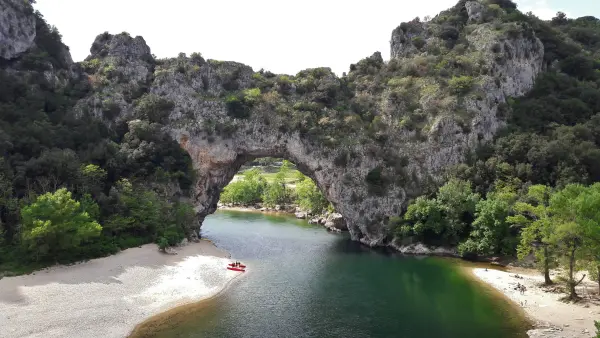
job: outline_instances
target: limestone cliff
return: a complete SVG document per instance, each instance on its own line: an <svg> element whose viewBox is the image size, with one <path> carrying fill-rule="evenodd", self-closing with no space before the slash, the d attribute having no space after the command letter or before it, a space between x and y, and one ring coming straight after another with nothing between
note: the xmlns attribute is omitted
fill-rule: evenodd
<svg viewBox="0 0 600 338"><path fill-rule="evenodd" d="M253 158L268 156L285 158L294 162L303 173L313 178L336 209L345 218L352 238L368 245L386 245L388 238L387 222L390 217L401 213L408 201L438 183L445 168L461 162L467 153L483 142L489 141L503 124L507 111L506 98L524 94L532 87L535 77L542 70L543 45L526 23L503 22L503 8L474 1L464 1L428 22L414 21L401 24L391 35L391 60L385 63L378 52L352 66L348 75L339 78L327 68L307 69L293 76L278 75L262 71L256 72L241 63L206 60L199 54L155 61L142 37L132 37L125 33L114 35L105 33L98 36L91 49L91 54L81 65L93 89L75 108L79 115L89 113L104 120L110 126L142 119L158 124L190 154L197 176L194 197L200 225L206 216L215 211L221 190L244 163ZM12 40L11 55L22 49L27 31L26 27ZM0 39L4 32L0 23Z"/></svg>
<svg viewBox="0 0 600 338"><path fill-rule="evenodd" d="M6 59L12 59L18 56L32 47L36 36L36 21L31 7L27 1L21 0L0 1L0 57Z"/></svg>

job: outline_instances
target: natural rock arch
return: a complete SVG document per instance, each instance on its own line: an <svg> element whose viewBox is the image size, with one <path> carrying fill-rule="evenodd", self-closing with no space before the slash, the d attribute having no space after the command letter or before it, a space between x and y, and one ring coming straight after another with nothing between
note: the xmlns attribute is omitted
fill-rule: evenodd
<svg viewBox="0 0 600 338"><path fill-rule="evenodd" d="M470 1L470 30L444 35L441 23L415 21L401 25L392 34L392 59L386 63L378 52L352 66L349 75L339 78L327 68L307 69L294 77L254 71L244 64L203 59L199 54L155 61L142 37L131 38L128 34L111 35L107 33L98 36L92 47L90 56L82 64L94 87L92 94L79 102L75 111L91 113L111 123L128 120L131 125L139 115L164 125L164 129L190 154L197 176L194 198L200 225L206 216L215 211L220 192L244 162L256 157L268 156L284 158L296 163L302 172L314 179L327 198L345 218L352 238L369 245L384 245L389 237L388 219L402 212L409 199L417 196L437 181L445 168L461 162L468 151L491 139L502 125L508 97L522 95L532 88L536 75L542 70L543 46L531 30L522 29L512 23L496 24L482 22ZM455 46L441 41L459 34L469 43L464 48L464 60L477 60L466 72L460 65L450 75L436 70L427 62L444 62L444 55L428 55L427 46Z"/></svg>

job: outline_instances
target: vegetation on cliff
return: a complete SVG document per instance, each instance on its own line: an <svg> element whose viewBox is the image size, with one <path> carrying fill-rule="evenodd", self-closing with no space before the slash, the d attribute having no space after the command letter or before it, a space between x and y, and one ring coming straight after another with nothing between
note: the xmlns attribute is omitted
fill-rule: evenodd
<svg viewBox="0 0 600 338"><path fill-rule="evenodd" d="M594 211L600 208L598 193L600 177L600 42L600 20L593 17L570 19L560 12L549 22L541 21L530 13L524 15L513 9L509 1L496 2L507 12L502 18L503 22L516 22L530 26L544 45L546 70L537 78L534 88L524 97L510 100L505 108L507 115L507 125L494 141L478 149L466 163L450 168L447 172L448 182L436 192L417 198L409 205L405 214L391 219L389 224L398 240L406 243L417 240L434 245L457 246L463 256L518 255L523 258L533 252L549 284L548 269L559 265L565 268L570 299L575 297L573 271L586 264L593 279L599 279L597 263L598 233L600 225ZM445 14L452 16L452 11Z"/></svg>
<svg viewBox="0 0 600 338"><path fill-rule="evenodd" d="M600 21L590 16L571 20L560 13L548 23L518 10L510 0L463 1L432 19L403 22L392 34L392 59L385 63L379 52L350 66L350 72L339 78L327 68L306 69L293 76L279 75L235 63L204 59L199 53L156 61L141 36L99 34L86 61L73 65L56 29L48 26L38 12L35 45L18 58L0 61L0 122L0 184L3 189L0 198L0 264L67 261L107 254L131 246L156 240L163 248L194 232L193 208L180 197L189 196L194 180L190 157L180 148L187 146L206 177L194 194L202 218L214 208L225 177L240 160L261 154L286 157L308 168L349 223L352 236L374 246L390 240L457 246L464 256L511 254L534 251L539 255L538 223L530 222L540 207L529 188L544 186L553 198L575 191L592 195L600 172ZM224 189L222 199L227 202L275 204L295 200L309 209L322 209L327 202L311 180L298 182L295 195L278 177L270 183L249 172L243 180ZM66 224L84 224L84 229L103 229L83 232L72 245L38 251L37 246L62 230L53 221L70 217ZM576 234L588 220L570 220L554 205L544 204L554 233ZM38 212L41 205L71 212L66 215ZM449 163L459 163L469 153L466 163L447 169L443 180L439 175ZM468 149L484 143L475 153Z"/></svg>
<svg viewBox="0 0 600 338"><path fill-rule="evenodd" d="M186 195L193 181L189 157L162 129L155 116L158 105L148 100L139 100L140 120L109 128L100 120L89 114L77 116L72 109L76 101L84 96L90 89L89 82L70 61L67 47L62 44L60 35L56 29L46 24L41 14L36 13L37 31L35 46L16 60L0 62L0 168L0 270L18 270L20 266L51 264L55 262L67 262L110 254L125 248L163 239L173 246L189 234L189 227L195 222L192 205L171 198L177 194Z"/></svg>

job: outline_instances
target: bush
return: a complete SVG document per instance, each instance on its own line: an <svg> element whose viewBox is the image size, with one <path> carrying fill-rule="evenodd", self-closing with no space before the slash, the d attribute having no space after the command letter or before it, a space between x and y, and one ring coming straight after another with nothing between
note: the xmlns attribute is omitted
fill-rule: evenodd
<svg viewBox="0 0 600 338"><path fill-rule="evenodd" d="M412 40L413 45L418 49L420 49L424 47L426 43L426 42L422 37L418 36L416 38L415 36Z"/></svg>
<svg viewBox="0 0 600 338"><path fill-rule="evenodd" d="M221 202L228 203L246 205L261 202L263 193L267 185L266 180L260 175L260 171L257 169L252 169L244 172L244 178L235 182L233 182L226 186L221 194Z"/></svg>
<svg viewBox="0 0 600 338"><path fill-rule="evenodd" d="M253 88L251 89L247 89L241 92L236 93L227 95L225 99L226 106L228 111L228 115L235 118L239 118L244 119L249 117L251 112L252 107L257 104L261 97L261 92L259 88Z"/></svg>
<svg viewBox="0 0 600 338"><path fill-rule="evenodd" d="M239 94L231 94L225 97L225 101L227 109L228 115L232 117L237 118L244 119L250 117L250 107L248 107L244 101L244 97Z"/></svg>
<svg viewBox="0 0 600 338"><path fill-rule="evenodd" d="M470 91L474 84L474 79L469 76L461 76L459 77L454 77L448 81L448 85L451 92L457 95L464 95Z"/></svg>
<svg viewBox="0 0 600 338"><path fill-rule="evenodd" d="M303 175L302 176L302 180L296 184L296 193L297 197L296 202L302 209L307 210L312 214L320 214L328 207L329 203L314 182L309 178Z"/></svg>
<svg viewBox="0 0 600 338"><path fill-rule="evenodd" d="M76 249L81 243L98 236L103 228L82 208L80 203L73 199L71 193L64 188L52 193L47 193L38 197L33 203L23 208L21 212L23 223L22 244L26 249L31 251L33 256L36 261L55 258L62 254Z"/></svg>
<svg viewBox="0 0 600 338"><path fill-rule="evenodd" d="M136 114L138 118L147 120L154 123L159 123L164 124L167 122L170 111L174 108L174 103L166 99L158 96L154 94L146 94L141 98L137 104L136 109Z"/></svg>
<svg viewBox="0 0 600 338"><path fill-rule="evenodd" d="M447 25L444 25L441 30L440 35L439 37L444 40L455 41L459 38L460 33L459 32L455 27Z"/></svg>

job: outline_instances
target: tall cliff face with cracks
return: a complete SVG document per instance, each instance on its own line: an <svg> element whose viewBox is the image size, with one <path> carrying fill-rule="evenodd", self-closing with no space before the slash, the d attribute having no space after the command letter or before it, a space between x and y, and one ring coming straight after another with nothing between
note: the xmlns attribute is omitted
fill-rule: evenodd
<svg viewBox="0 0 600 338"><path fill-rule="evenodd" d="M92 114L114 128L127 123L133 128L141 120L150 121L180 144L192 158L197 179L193 198L199 218L198 228L207 215L215 211L221 190L246 161L263 156L282 157L294 162L303 173L313 178L336 210L345 217L352 238L371 246L388 244L388 218L402 212L408 201L439 183L444 169L460 162L479 144L491 140L508 113L507 97L522 95L529 90L542 67L543 45L527 25L501 20L506 14L503 8L474 1L463 1L427 22L416 20L401 24L391 35L391 60L385 63L379 52L350 66L350 72L339 78L327 68L306 69L293 76L279 75L263 71L256 72L241 63L206 60L199 54L180 55L176 58L155 60L143 38L104 33L98 36L91 49L91 55L79 65L93 90L74 107L78 114ZM19 50L26 32L24 28L23 39L13 39L11 50ZM149 145L138 144L140 153Z"/></svg>

